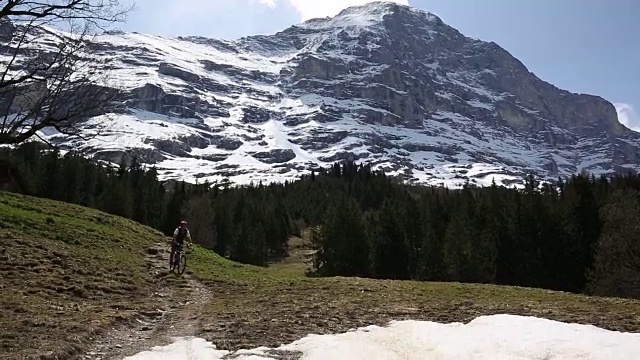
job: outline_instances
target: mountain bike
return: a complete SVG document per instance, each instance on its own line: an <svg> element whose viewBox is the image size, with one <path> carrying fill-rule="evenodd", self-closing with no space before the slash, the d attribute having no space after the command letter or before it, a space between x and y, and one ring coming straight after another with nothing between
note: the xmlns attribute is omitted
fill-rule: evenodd
<svg viewBox="0 0 640 360"><path fill-rule="evenodd" d="M170 255L170 259L169 263L170 271L173 272L176 267L179 274L183 274L186 268L186 253L183 245L178 247L176 251Z"/></svg>

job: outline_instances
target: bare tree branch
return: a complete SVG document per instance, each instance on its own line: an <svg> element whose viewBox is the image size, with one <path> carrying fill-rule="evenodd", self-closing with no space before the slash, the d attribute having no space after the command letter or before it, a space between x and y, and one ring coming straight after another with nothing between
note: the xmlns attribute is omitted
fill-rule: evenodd
<svg viewBox="0 0 640 360"><path fill-rule="evenodd" d="M120 6L119 0L4 0L0 6L0 67L0 104L0 144L18 144L32 137L42 137L37 133L45 128L52 128L65 135L83 137L79 126L88 119L109 113L123 93L115 87L105 85L108 81L105 62L92 55L88 47L97 29L105 30L110 24L124 20L125 14L132 9Z"/></svg>

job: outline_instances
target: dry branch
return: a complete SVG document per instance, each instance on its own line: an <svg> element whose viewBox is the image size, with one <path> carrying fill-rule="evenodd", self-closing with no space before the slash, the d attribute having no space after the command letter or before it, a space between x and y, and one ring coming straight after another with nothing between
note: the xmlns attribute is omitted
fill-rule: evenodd
<svg viewBox="0 0 640 360"><path fill-rule="evenodd" d="M17 144L33 137L39 137L39 132L46 128L52 128L66 135L81 136L80 125L89 118L109 113L120 98L121 92L114 86L108 86L108 67L106 61L93 56L88 48L94 36L100 31L106 30L109 25L123 20L126 13L131 9L120 6L119 0L52 0L44 1L6 0L0 2L0 144Z"/></svg>

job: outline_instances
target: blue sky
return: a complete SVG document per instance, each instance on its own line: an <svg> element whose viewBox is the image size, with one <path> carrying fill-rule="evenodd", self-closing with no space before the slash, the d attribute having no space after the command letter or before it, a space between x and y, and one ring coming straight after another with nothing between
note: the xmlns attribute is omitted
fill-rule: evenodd
<svg viewBox="0 0 640 360"><path fill-rule="evenodd" d="M618 109L621 122L640 131L640 117L636 109L640 108L640 4L637 0L394 0L434 13L467 36L497 43L519 59L540 78L568 91L598 95L614 103ZM138 9L129 15L128 22L121 27L125 30L172 36L183 35L197 35L230 39L255 34L270 34L312 17L332 16L344 7L365 3L369 0L134 0Z"/></svg>

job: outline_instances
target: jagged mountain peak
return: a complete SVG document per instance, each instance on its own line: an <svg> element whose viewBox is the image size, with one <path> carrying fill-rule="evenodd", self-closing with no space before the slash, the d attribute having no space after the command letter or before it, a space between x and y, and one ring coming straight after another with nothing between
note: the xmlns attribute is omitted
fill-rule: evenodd
<svg viewBox="0 0 640 360"><path fill-rule="evenodd" d="M194 37L167 38L145 34L116 33L99 36L91 46L94 55L108 60L109 77L126 90L119 113L108 114L117 121L104 125L95 118L86 123L87 132L102 128L102 134L85 141L71 141L57 133L42 134L48 140L112 163L136 153L144 163L156 166L162 179L211 180L227 179L237 183L294 179L302 173L345 159L364 161L408 181L457 187L468 180L479 185L518 183L530 171L542 178L553 179L585 170L599 174L640 169L640 136L619 124L613 104L598 97L569 93L539 79L514 57L496 44L467 37L432 14L390 2L377 2L348 8L332 18L313 19L271 35L250 36L234 41ZM46 52L51 42L38 40L29 43L30 51Z"/></svg>
<svg viewBox="0 0 640 360"><path fill-rule="evenodd" d="M309 31L330 30L338 29L343 30L349 29L362 31L369 30L379 30L390 27L395 29L400 25L414 26L417 24L425 25L429 24L438 25L444 25L441 19L434 14L405 5L387 1L377 1L346 8L333 17L316 18L310 19L302 23L294 25L286 30L293 31L305 30Z"/></svg>
<svg viewBox="0 0 640 360"><path fill-rule="evenodd" d="M401 17L424 20L435 23L440 23L443 21L437 16L429 12L413 7L390 1L375 1L364 4L353 6L344 9L335 16L336 18L354 16L361 16L368 17L373 20L383 21L386 15L396 15L397 17Z"/></svg>

